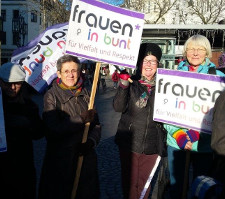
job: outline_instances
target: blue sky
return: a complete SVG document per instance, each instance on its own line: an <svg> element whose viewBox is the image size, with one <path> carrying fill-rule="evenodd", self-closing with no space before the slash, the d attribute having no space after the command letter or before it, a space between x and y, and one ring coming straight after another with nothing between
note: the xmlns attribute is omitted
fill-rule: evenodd
<svg viewBox="0 0 225 199"><path fill-rule="evenodd" d="M100 1L110 4L117 6L123 4L124 0L100 0Z"/></svg>
<svg viewBox="0 0 225 199"><path fill-rule="evenodd" d="M112 5L118 6L124 3L124 0L98 0ZM61 0L59 1L63 2L65 1Z"/></svg>

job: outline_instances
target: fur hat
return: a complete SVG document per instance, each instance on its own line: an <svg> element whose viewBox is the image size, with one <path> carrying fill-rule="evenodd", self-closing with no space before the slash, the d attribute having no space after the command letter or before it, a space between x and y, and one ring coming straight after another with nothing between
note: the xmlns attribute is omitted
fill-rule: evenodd
<svg viewBox="0 0 225 199"><path fill-rule="evenodd" d="M225 52L224 52L219 56L218 60L219 66L217 67L221 68L225 68Z"/></svg>
<svg viewBox="0 0 225 199"><path fill-rule="evenodd" d="M152 53L150 54L156 57L159 62L160 60L162 55L162 51L160 47L157 44L153 43L142 43L140 46L138 59L137 64L138 68L142 62L144 58L145 57L146 57L148 53Z"/></svg>
<svg viewBox="0 0 225 199"><path fill-rule="evenodd" d="M10 62L3 64L0 68L0 77L3 81L8 82L18 82L25 81L25 76L26 76L25 72L21 67L20 65L11 63L12 62Z"/></svg>

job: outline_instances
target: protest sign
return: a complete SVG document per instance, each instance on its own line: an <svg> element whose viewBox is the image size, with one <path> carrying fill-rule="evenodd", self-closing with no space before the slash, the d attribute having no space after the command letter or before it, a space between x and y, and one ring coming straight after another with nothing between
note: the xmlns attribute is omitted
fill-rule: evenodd
<svg viewBox="0 0 225 199"><path fill-rule="evenodd" d="M5 131L4 118L3 109L2 96L2 92L0 87L0 152L8 151L7 150L6 138Z"/></svg>
<svg viewBox="0 0 225 199"><path fill-rule="evenodd" d="M154 107L154 111L153 120L174 125L186 128L193 129L206 133L211 133L211 124L212 120L213 108L215 101L220 94L225 88L225 81L224 77L213 75L194 73L182 71L163 69L158 69L156 81L155 103Z"/></svg>
<svg viewBox="0 0 225 199"><path fill-rule="evenodd" d="M144 14L116 7L99 1L79 0L74 0L72 6L66 43L66 53L74 55L99 62L104 62L116 65L118 65L130 68L135 68L138 56L138 54L144 23Z"/></svg>
<svg viewBox="0 0 225 199"><path fill-rule="evenodd" d="M56 76L56 63L59 57L65 54L66 37L68 28L68 22L63 24L59 24L52 26L48 28L40 35L25 46L17 49L13 54L11 61L14 63L17 62L22 66L26 73L26 77L25 81L27 82L38 91L41 92L49 85Z"/></svg>

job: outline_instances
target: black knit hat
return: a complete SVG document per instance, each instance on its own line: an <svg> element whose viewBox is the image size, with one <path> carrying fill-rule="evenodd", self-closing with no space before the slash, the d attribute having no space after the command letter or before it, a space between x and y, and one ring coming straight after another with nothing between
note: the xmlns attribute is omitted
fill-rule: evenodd
<svg viewBox="0 0 225 199"><path fill-rule="evenodd" d="M138 68L139 67L143 60L145 56L147 56L149 53L157 58L158 61L160 61L162 54L161 48L156 44L154 43L142 43L140 46L138 59L137 64Z"/></svg>

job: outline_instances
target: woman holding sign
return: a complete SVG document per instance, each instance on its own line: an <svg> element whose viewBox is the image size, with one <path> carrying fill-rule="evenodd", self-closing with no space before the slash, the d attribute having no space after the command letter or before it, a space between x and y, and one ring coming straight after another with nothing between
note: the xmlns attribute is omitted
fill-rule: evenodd
<svg viewBox="0 0 225 199"><path fill-rule="evenodd" d="M168 150L168 156L170 176L170 181L171 185L170 190L170 194L172 199L182 199L182 191L185 192L183 189L184 175L186 158L186 154L190 155L190 160L192 164L193 174L193 178L194 178L200 175L209 175L209 171L211 167L212 163L212 153L210 145L211 135L203 133L190 129L185 129L181 127L174 126L165 124L164 126L168 132L167 138ZM183 54L186 59L178 64L178 70L193 72L198 73L210 74L214 74L224 76L222 72L215 70L215 66L210 60L212 54L211 50L211 46L208 40L205 36L199 35L194 35L188 39L184 45ZM191 152L186 153L187 150ZM187 160L189 161L189 157Z"/></svg>
<svg viewBox="0 0 225 199"><path fill-rule="evenodd" d="M80 62L78 58L70 55L64 55L57 60L57 79L53 81L52 87L47 91L44 97L44 104L43 119L48 127L48 131L46 135L47 143L46 155L44 160L40 184L39 199L70 199L73 187L78 159L79 156L84 156L84 160L81 171L77 192L76 199L99 199L99 191L97 169L97 156L94 148L99 142L101 134L100 135L101 130L96 111L94 109L88 110L89 97L89 93L84 86L81 71ZM82 144L82 140L85 124L90 122L89 134L86 142Z"/></svg>
<svg viewBox="0 0 225 199"><path fill-rule="evenodd" d="M113 104L115 111L122 113L117 132L115 137L115 141L119 148L121 164L122 180L123 193L125 199L131 199L148 198L150 191L150 182L161 159L163 157L167 155L166 150L166 132L160 123L153 121L153 108L154 104L155 82L156 73L162 54L160 47L156 44L152 43L141 43L137 65L138 68L135 76L131 77L133 82L130 84L128 80L130 77L126 71L120 73L120 83L114 98Z"/></svg>

